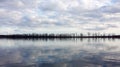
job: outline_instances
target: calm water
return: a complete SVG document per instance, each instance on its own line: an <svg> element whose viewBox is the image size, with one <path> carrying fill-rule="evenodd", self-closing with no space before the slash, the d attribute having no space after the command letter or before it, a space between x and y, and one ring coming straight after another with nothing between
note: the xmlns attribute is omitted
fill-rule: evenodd
<svg viewBox="0 0 120 67"><path fill-rule="evenodd" d="M4 39L0 39L0 67L120 67L120 40L118 39L53 39L35 40L20 40Z"/></svg>

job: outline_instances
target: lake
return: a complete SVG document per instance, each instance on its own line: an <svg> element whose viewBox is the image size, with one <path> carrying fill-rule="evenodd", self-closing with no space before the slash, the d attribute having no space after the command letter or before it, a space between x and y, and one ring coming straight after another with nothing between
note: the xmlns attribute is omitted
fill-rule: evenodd
<svg viewBox="0 0 120 67"><path fill-rule="evenodd" d="M22 39L16 39L18 40L12 39L0 39L0 67L120 67L120 40L118 39L89 39L85 38L87 39Z"/></svg>

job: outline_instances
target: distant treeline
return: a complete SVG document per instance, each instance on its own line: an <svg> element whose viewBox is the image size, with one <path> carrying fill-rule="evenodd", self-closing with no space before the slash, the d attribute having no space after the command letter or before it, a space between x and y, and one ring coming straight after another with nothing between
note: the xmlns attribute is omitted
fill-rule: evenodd
<svg viewBox="0 0 120 67"><path fill-rule="evenodd" d="M54 33L50 34L45 33L43 34L19 34L5 35L0 35L0 38L16 38L14 39L25 38L23 39L28 38L120 38L120 35L110 34L105 34L95 33L93 34L89 33L85 35L81 33L79 34L74 33L66 34L52 34Z"/></svg>

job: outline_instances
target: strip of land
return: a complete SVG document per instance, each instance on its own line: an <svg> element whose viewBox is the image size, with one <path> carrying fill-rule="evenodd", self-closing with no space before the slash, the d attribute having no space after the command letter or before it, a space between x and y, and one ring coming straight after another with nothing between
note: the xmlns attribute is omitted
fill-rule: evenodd
<svg viewBox="0 0 120 67"><path fill-rule="evenodd" d="M57 35L53 34L15 34L11 35L0 35L0 38L5 38L18 39L25 39L30 38L28 39L37 38L120 38L120 35L79 35L65 34L55 34Z"/></svg>

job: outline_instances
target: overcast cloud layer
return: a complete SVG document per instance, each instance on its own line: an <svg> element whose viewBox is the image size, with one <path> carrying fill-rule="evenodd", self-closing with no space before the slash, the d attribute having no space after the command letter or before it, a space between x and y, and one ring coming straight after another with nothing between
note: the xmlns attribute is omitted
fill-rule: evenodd
<svg viewBox="0 0 120 67"><path fill-rule="evenodd" d="M120 0L0 0L0 34L18 33L41 32L42 30L42 33L47 32L52 32L50 31L56 32L63 31L67 31L72 32L70 31L83 32L96 32L94 31L101 32L119 33L120 29Z"/></svg>

